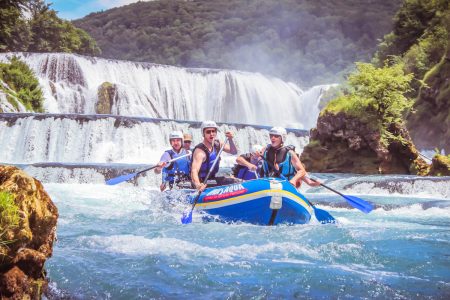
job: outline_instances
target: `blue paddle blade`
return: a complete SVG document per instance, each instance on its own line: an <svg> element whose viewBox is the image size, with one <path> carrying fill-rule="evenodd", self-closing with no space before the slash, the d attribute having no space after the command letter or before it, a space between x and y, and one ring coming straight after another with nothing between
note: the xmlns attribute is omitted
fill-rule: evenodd
<svg viewBox="0 0 450 300"><path fill-rule="evenodd" d="M347 200L349 204L356 208L365 213L368 213L372 211L373 209L373 205L357 197L348 195L343 195L346 200Z"/></svg>
<svg viewBox="0 0 450 300"><path fill-rule="evenodd" d="M324 210L317 208L314 206L313 205L314 212L316 217L319 222L323 224L330 223L335 223L336 221L334 217L331 214Z"/></svg>
<svg viewBox="0 0 450 300"><path fill-rule="evenodd" d="M184 212L182 217L181 220L182 224L188 224L192 222L192 210L190 210L189 213Z"/></svg>
<svg viewBox="0 0 450 300"><path fill-rule="evenodd" d="M114 185L128 180L136 176L139 173L133 173L131 174L127 174L123 175L110 179L107 181L106 182L107 185Z"/></svg>

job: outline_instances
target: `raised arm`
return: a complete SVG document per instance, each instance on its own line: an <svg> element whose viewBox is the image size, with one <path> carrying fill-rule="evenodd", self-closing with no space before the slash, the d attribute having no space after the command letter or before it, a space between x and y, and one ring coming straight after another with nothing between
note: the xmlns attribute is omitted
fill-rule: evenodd
<svg viewBox="0 0 450 300"><path fill-rule="evenodd" d="M224 151L230 154L235 155L238 153L237 148L234 142L233 137L234 136L233 132L229 131L227 131L226 130L225 135L229 142L224 148Z"/></svg>

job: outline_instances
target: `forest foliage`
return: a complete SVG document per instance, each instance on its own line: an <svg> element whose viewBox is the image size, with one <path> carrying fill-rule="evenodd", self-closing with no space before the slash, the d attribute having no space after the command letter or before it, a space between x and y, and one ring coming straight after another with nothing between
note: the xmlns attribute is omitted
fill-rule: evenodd
<svg viewBox="0 0 450 300"><path fill-rule="evenodd" d="M104 57L191 67L223 68L259 72L298 82L303 86L336 81L353 66L354 61L369 61L376 50L377 40L392 29L392 18L401 1L345 0L338 1L320 0L221 0L202 1L198 0L186 1L167 0L134 3L126 6L88 15L81 19L74 21L75 25L85 30L96 39Z"/></svg>
<svg viewBox="0 0 450 300"><path fill-rule="evenodd" d="M0 51L5 52L15 51L38 52L65 52L89 55L96 55L100 53L100 50L93 39L83 30L74 26L70 21L61 19L57 16L57 12L50 8L51 4L47 4L42 0L1 0L0 5Z"/></svg>
<svg viewBox="0 0 450 300"><path fill-rule="evenodd" d="M59 18L56 11L52 10L43 0L1 0L0 5L0 52L24 51L31 52L64 52L91 55L99 54L100 50L93 39L83 30L75 27L71 22ZM37 78L30 68L14 56L9 62L0 63L0 80L8 86L1 84L0 89L6 93L7 100L18 110L18 100L30 111L43 112L43 95Z"/></svg>
<svg viewBox="0 0 450 300"><path fill-rule="evenodd" d="M385 129L392 123L403 123L403 120L408 119L408 126L415 140L422 147L438 146L449 149L450 143L450 83L448 79L450 75L450 2L446 0L404 0L394 19L394 26L392 31L380 42L378 50L370 64L357 63L357 71L349 76L346 87L343 94L328 104L325 111L334 112L342 111L352 115L358 115L362 119L377 120L382 132L389 134Z"/></svg>
<svg viewBox="0 0 450 300"><path fill-rule="evenodd" d="M392 32L385 36L374 59L375 64L380 65L385 61L394 61L403 63L405 72L414 74L414 78L411 83L412 91L407 95L415 100L414 105L407 116L407 124L412 136L420 147L427 148L440 147L450 152L450 20L450 0L404 0L394 19L394 27Z"/></svg>
<svg viewBox="0 0 450 300"><path fill-rule="evenodd" d="M0 79L15 93L11 96L10 90L6 91L8 100L13 106L17 108L17 101L20 101L28 111L43 112L43 107L44 99L42 91L39 85L39 82L32 70L26 64L16 57L12 57L8 63L0 63ZM0 87L0 88L4 89L4 87Z"/></svg>

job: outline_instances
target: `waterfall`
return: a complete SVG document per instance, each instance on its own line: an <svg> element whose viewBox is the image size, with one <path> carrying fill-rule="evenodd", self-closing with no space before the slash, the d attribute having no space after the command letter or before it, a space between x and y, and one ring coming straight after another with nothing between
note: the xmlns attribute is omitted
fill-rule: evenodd
<svg viewBox="0 0 450 300"><path fill-rule="evenodd" d="M0 114L0 162L15 164L43 162L100 163L148 164L157 162L163 151L169 148L168 136L171 131L176 130L192 133L194 143L198 143L202 140L199 122L178 121L170 119L158 119L104 115L90 115L30 114ZM248 152L253 144L269 144L268 133L269 127L226 123L220 123L218 138L224 141L224 132L229 129L235 133L235 141L240 153ZM308 141L307 131L292 129L288 132L287 143L295 146L297 152L301 152Z"/></svg>
<svg viewBox="0 0 450 300"><path fill-rule="evenodd" d="M2 53L0 57L0 61L5 61L14 55L18 56L35 72L43 89L45 99L44 108L48 113L64 113L91 114L104 113L117 115L184 120L199 120L212 119L220 122L243 123L309 129L315 125L319 112L318 105L321 95L329 86L318 86L304 92L295 84L255 73L226 70L198 69L191 69L162 65L96 58L64 53ZM109 93L105 100L100 96Z"/></svg>

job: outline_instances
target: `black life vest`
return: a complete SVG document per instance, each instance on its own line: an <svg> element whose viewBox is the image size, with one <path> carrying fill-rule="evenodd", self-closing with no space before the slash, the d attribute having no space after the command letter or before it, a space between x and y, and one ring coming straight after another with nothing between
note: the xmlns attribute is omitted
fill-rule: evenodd
<svg viewBox="0 0 450 300"><path fill-rule="evenodd" d="M212 152L210 153L208 148L202 143L197 144L192 152L193 154L197 148L202 150L205 153L206 157L205 161L202 164L199 171L199 176L200 182L204 183L203 182L217 157L220 150L220 143L217 139L216 141L215 139ZM218 171L220 166L220 156L214 168L211 172L209 179L213 179ZM191 167L192 169L192 164L193 158L191 161Z"/></svg>

